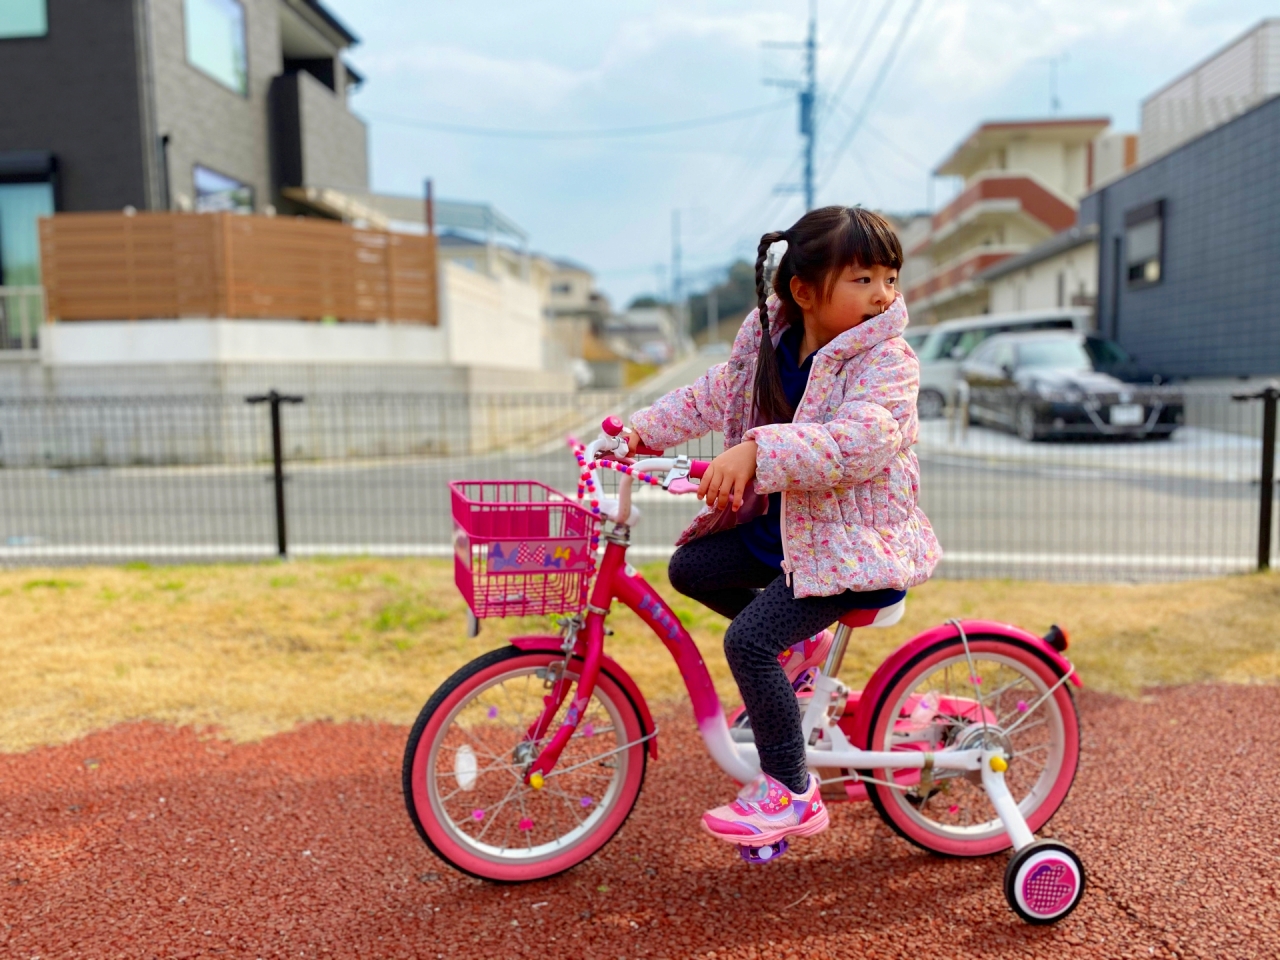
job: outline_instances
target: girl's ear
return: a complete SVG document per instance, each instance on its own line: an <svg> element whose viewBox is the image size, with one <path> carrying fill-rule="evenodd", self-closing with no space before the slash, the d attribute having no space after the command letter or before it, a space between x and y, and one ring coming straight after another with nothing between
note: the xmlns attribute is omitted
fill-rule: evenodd
<svg viewBox="0 0 1280 960"><path fill-rule="evenodd" d="M793 299L802 311L810 310L814 307L816 299L814 290L797 276L792 276L789 283L789 288Z"/></svg>

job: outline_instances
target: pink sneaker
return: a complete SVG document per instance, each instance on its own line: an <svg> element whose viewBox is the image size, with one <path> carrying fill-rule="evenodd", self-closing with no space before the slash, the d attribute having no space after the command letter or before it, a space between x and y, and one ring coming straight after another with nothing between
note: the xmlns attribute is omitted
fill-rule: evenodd
<svg viewBox="0 0 1280 960"><path fill-rule="evenodd" d="M741 845L756 847L772 844L791 836L810 836L825 830L829 824L828 812L819 792L819 780L810 773L807 790L801 794L794 794L780 782L763 773L742 788L734 802L704 813L702 820L704 828L714 837Z"/></svg>
<svg viewBox="0 0 1280 960"><path fill-rule="evenodd" d="M834 633L830 630L825 630L820 633L801 641L786 649L779 655L778 659L794 689L799 692L806 686L811 685L814 677L824 664L834 638Z"/></svg>

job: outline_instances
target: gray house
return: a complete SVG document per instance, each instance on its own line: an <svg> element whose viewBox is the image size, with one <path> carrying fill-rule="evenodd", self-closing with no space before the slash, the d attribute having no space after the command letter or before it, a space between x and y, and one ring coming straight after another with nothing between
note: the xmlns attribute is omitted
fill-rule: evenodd
<svg viewBox="0 0 1280 960"><path fill-rule="evenodd" d="M347 108L347 94L361 79L341 56L358 39L316 0L4 0L0 5L0 287L39 283L36 219L55 211L138 210L226 210L312 214L348 218L359 214L343 198L368 188L366 126Z"/></svg>
<svg viewBox="0 0 1280 960"><path fill-rule="evenodd" d="M1280 97L1275 97L1169 152L1087 197L1081 207L1080 222L1097 224L1099 249L1098 330L1140 358L1145 366L1183 377L1240 377L1280 374L1280 161Z"/></svg>

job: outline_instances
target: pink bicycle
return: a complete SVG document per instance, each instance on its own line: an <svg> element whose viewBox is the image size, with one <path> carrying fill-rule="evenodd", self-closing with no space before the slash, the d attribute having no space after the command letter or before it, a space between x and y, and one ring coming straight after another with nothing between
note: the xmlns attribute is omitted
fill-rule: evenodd
<svg viewBox="0 0 1280 960"><path fill-rule="evenodd" d="M630 608L658 635L678 664L706 750L726 775L743 784L760 772L749 725L740 708L726 715L696 645L664 600L626 560L631 528L640 518L631 496L634 482L654 484L674 494L692 492L705 462L657 456L626 464L621 421L610 417L596 442L573 448L582 471L575 499L534 481L461 481L452 483L456 581L476 619L513 615L558 614L559 634L521 636L463 666L432 695L413 726L403 762L403 788L410 818L431 851L461 871L491 881L520 882L552 876L588 859L622 828L640 793L648 760L657 758L657 727L636 682L605 652L606 620L614 600ZM810 768L819 776L827 802L870 800L884 821L908 841L937 854L969 858L1012 850L1003 885L1011 909L1029 923L1054 923L1075 909L1086 885L1082 862L1066 845L1034 836L1063 804L1074 778L1081 744L1071 685L1080 682L1064 652L1067 636L1056 626L1043 638L1006 623L955 619L916 636L887 657L862 691L851 690L837 678L852 629L892 625L903 617L905 601L884 609L855 611L841 620L825 664L800 695ZM785 852L787 843L740 850L748 862L766 862ZM599 474L605 468L620 472L616 496L602 496Z"/></svg>

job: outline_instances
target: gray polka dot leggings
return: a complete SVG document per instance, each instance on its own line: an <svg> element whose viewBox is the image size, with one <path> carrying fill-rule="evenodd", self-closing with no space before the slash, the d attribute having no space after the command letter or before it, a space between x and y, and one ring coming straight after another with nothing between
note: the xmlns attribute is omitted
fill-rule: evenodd
<svg viewBox="0 0 1280 960"><path fill-rule="evenodd" d="M795 791L803 791L808 783L805 747L797 698L777 657L788 647L823 630L853 609L881 606L880 599L897 591L847 592L834 596L796 598L781 572L752 555L734 529L697 539L678 548L670 561L668 575L674 589L732 620L724 636L724 650L750 719L763 771Z"/></svg>

